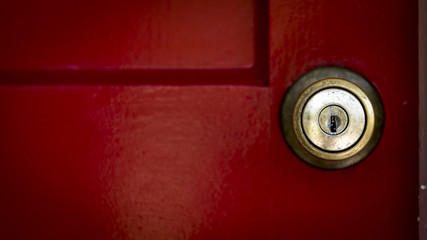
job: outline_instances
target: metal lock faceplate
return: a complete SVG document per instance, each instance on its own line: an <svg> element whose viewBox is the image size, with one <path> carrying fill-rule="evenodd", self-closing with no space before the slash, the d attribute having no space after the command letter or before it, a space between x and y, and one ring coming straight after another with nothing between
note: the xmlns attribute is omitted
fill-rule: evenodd
<svg viewBox="0 0 427 240"><path fill-rule="evenodd" d="M342 151L347 149L354 145L361 137L365 128L365 114L363 106L357 98L350 92L343 89L335 88L327 88L315 93L306 103L302 112L302 128L309 141L321 149L327 151Z"/></svg>
<svg viewBox="0 0 427 240"><path fill-rule="evenodd" d="M315 69L309 72L296 81L286 95L282 107L282 128L285 138L289 145L300 158L308 163L317 167L329 169L338 169L348 167L361 161L371 152L380 139L383 121L383 110L380 98L373 86L357 73L344 68L329 67Z"/></svg>

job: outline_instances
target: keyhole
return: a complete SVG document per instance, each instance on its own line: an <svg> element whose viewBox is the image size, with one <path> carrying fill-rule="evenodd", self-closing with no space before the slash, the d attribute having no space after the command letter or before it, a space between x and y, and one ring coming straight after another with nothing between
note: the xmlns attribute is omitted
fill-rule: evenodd
<svg viewBox="0 0 427 240"><path fill-rule="evenodd" d="M337 128L336 118L333 114L333 116L331 116L330 121L330 127L329 125L331 133L334 133L335 135Z"/></svg>
<svg viewBox="0 0 427 240"><path fill-rule="evenodd" d="M347 114L345 110L339 106L333 105L331 105L326 107L320 112L319 117L318 119L320 128L324 131L324 133L331 135L336 135L340 134L346 129L348 122L348 118Z"/></svg>

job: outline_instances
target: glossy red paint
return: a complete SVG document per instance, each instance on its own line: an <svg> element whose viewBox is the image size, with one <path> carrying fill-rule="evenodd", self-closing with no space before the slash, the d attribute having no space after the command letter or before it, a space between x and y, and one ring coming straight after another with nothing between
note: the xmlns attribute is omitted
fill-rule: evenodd
<svg viewBox="0 0 427 240"><path fill-rule="evenodd" d="M270 78L273 95L270 154L276 174L272 178L272 235L276 238L288 237L290 239L417 239L417 224L418 210L417 197L418 175L418 98L417 37L417 1L399 1L271 1L270 12L270 66L271 74ZM324 171L313 168L298 160L285 145L277 122L279 105L288 86L301 74L316 66L335 65L348 67L360 73L370 80L378 90L382 98L385 111L385 126L382 139L372 154L361 163L351 168L337 171Z"/></svg>
<svg viewBox="0 0 427 240"><path fill-rule="evenodd" d="M1 1L0 6L0 51L3 57L0 61L0 144L0 239L413 239L417 239L417 138L417 2L395 1L344 1L273 0L267 5L267 1L120 1L69 1L57 2L45 0L37 3L26 1ZM280 132L279 113L281 101L287 89L299 75L315 67L327 65L346 66L363 74L377 87L383 100L386 116L384 135L378 147L365 161L351 168L337 171L326 171L312 168L296 158L286 145ZM208 86L203 84L242 84L259 86ZM146 84L190 84L194 86L155 86Z"/></svg>
<svg viewBox="0 0 427 240"><path fill-rule="evenodd" d="M2 17L0 24L2 35L1 53L4 57L0 61L1 69L103 69L120 68L124 69L195 68L231 68L252 66L254 57L254 4L244 0L222 1L209 0L203 2L192 0L181 1L173 0L161 1L153 0L101 1L95 0L89 1L81 0L45 1L6 0L1 3L0 13Z"/></svg>
<svg viewBox="0 0 427 240"><path fill-rule="evenodd" d="M0 179L2 194L0 201L2 219L0 225L1 239L184 239L196 236L201 239L245 236L261 238L268 230L268 225L260 223L269 221L267 170L269 136L270 92L269 88L246 87L169 87L135 86L124 87L5 87L0 90L1 128Z"/></svg>
<svg viewBox="0 0 427 240"><path fill-rule="evenodd" d="M3 56L0 60L0 71L9 76L1 81L5 84L163 84L175 85L192 84L235 84L266 85L268 66L268 11L266 2L239 0L225 1L207 0L203 1L191 0L168 0L164 1L150 0L137 1L131 0L120 1L74 0L56 1L46 0L35 2L23 0L5 0L0 3L0 31L2 35L0 49ZM51 72L78 71L78 77L74 73L60 74L62 77L51 77ZM34 83L34 75L40 75Z"/></svg>

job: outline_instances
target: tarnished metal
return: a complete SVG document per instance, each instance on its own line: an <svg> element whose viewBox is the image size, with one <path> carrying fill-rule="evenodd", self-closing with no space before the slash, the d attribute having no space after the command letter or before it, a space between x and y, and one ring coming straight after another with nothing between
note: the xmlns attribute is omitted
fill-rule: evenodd
<svg viewBox="0 0 427 240"><path fill-rule="evenodd" d="M342 151L347 149L354 145L359 140L363 133L365 126L365 115L363 107L359 100L351 92L337 88L328 88L315 93L306 103L302 112L302 128L306 136L314 145L322 150L331 151Z"/></svg>
<svg viewBox="0 0 427 240"><path fill-rule="evenodd" d="M320 68L311 71L298 79L287 93L282 106L282 127L286 140L295 153L306 162L317 167L329 169L340 169L356 164L367 156L373 149L380 139L383 120L383 110L380 98L374 87L367 82L362 76L347 69L334 67Z"/></svg>

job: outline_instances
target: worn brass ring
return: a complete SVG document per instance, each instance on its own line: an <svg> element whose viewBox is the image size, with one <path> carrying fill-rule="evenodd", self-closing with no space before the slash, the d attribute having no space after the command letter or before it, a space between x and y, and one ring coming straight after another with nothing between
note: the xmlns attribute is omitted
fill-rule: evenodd
<svg viewBox="0 0 427 240"><path fill-rule="evenodd" d="M379 95L374 87L360 75L348 69L337 67L325 67L315 69L307 73L297 80L290 88L285 96L282 106L281 113L281 120L283 133L288 144L297 156L309 164L320 168L329 169L339 169L351 166L363 160L374 148L380 139L384 120L382 103ZM308 139L302 126L302 115L304 107L309 99L318 92L329 88L337 88L345 90L352 94L359 100L363 107L365 115L365 120L363 132L357 142L350 147L342 151L329 151L319 148Z"/></svg>

